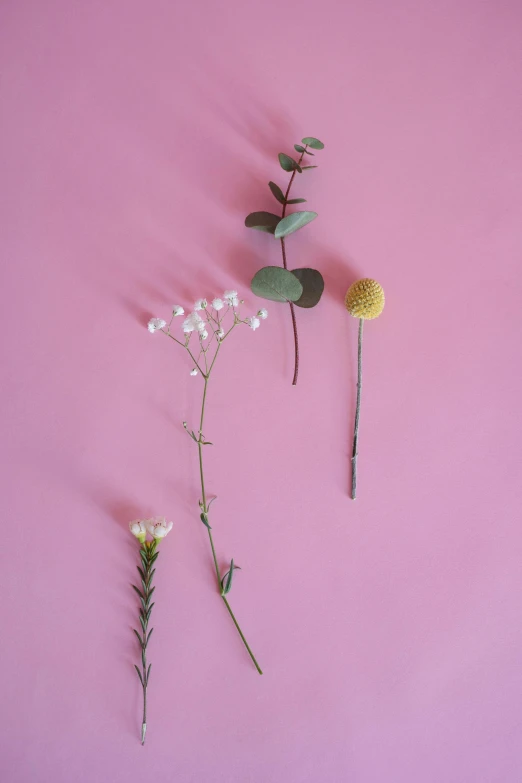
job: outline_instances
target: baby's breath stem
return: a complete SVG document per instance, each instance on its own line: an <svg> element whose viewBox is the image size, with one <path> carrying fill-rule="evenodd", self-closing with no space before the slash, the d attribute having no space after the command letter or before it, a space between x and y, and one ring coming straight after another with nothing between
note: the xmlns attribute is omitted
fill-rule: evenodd
<svg viewBox="0 0 522 783"><path fill-rule="evenodd" d="M204 384L199 431L199 437L197 442L199 462L203 512L208 520L209 507L207 503L204 477L203 456L202 452L203 448L203 429L208 386L211 372L220 346L218 346L208 373L203 375L204 379ZM216 576L218 591L229 613L249 655L259 674L263 673L245 637L225 596L221 594L221 578L211 528L207 527Z"/></svg>
<svg viewBox="0 0 522 783"><path fill-rule="evenodd" d="M358 374L357 389L356 406L352 455L351 461L352 465L352 488L351 495L352 499L356 500L357 478L358 437L359 427L362 380L362 356L363 330L364 318L359 318L358 343Z"/></svg>

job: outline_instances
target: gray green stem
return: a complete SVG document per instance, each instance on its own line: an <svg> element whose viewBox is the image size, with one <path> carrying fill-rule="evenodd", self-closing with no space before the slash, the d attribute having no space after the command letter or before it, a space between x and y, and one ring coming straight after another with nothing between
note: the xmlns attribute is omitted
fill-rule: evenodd
<svg viewBox="0 0 522 783"><path fill-rule="evenodd" d="M207 502L204 477L203 456L202 452L203 448L203 429L208 385L211 371L215 361L219 347L219 345L207 375L203 375L204 383L198 442L197 440L199 463L202 498L202 510L208 521L209 506ZM259 674L263 673L250 647L230 606L227 599L221 592L222 587L221 582L221 578L212 533L210 527L207 527L217 581L217 585L220 596L230 615L248 653L255 667Z"/></svg>
<svg viewBox="0 0 522 783"><path fill-rule="evenodd" d="M352 464L352 486L351 495L352 499L356 500L357 478L358 437L359 432L360 410L362 382L362 356L363 330L364 318L359 318L358 343L358 371L357 390L353 445L351 462Z"/></svg>

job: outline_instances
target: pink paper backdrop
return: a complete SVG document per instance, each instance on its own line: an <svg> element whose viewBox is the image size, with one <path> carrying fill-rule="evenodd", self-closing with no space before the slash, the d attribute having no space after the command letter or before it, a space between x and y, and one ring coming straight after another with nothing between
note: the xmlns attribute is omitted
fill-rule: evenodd
<svg viewBox="0 0 522 783"><path fill-rule="evenodd" d="M0 10L1 77L2 441L2 708L0 778L7 783L185 782L204 783L516 783L522 779L522 538L520 523L521 130L521 5L507 0L403 0L216 2L6 0ZM291 266L316 265L327 280L325 298L315 310L298 314L303 356L299 386L291 388L292 344L288 309L275 304L259 332L241 332L218 365L208 407L208 486L219 495L213 519L220 564L232 556L242 566L230 598L266 674L256 675L215 592L206 533L197 516L198 478L195 451L179 423L195 419L201 387L180 349L144 328L150 315L168 316L172 304L238 287L252 309L261 305L247 289L252 274L263 264L280 262L277 242L242 226L246 212L274 206L266 181L287 182L275 156L309 133L326 141L319 168L297 182L295 195L305 196L320 218L287 242ZM135 673L134 543L125 529L129 518L163 512L176 523L161 557L156 589L148 745L139 745L140 694ZM356 323L343 309L343 292L360 275L378 278L388 295L384 316L367 326L358 501L348 500L349 456L355 387Z"/></svg>

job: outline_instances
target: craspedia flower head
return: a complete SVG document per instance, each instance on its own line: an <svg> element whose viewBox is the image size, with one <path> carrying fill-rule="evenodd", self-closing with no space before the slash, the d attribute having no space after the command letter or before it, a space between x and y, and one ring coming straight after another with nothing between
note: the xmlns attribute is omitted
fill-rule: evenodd
<svg viewBox="0 0 522 783"><path fill-rule="evenodd" d="M366 278L354 282L347 291L345 302L346 308L351 315L356 318L373 319L378 317L382 313L385 302L384 292L382 286L376 281L372 279Z"/></svg>

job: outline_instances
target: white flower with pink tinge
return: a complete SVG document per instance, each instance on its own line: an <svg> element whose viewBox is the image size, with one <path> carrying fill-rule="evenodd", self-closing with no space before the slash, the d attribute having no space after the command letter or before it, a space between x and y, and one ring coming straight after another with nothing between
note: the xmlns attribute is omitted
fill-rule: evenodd
<svg viewBox="0 0 522 783"><path fill-rule="evenodd" d="M147 530L145 521L141 520L136 520L129 523L129 528L131 533L142 543L145 541Z"/></svg>
<svg viewBox="0 0 522 783"><path fill-rule="evenodd" d="M165 517L157 517L150 519L145 522L146 528L150 535L155 539L162 539L170 532L173 526L173 522L167 522Z"/></svg>

